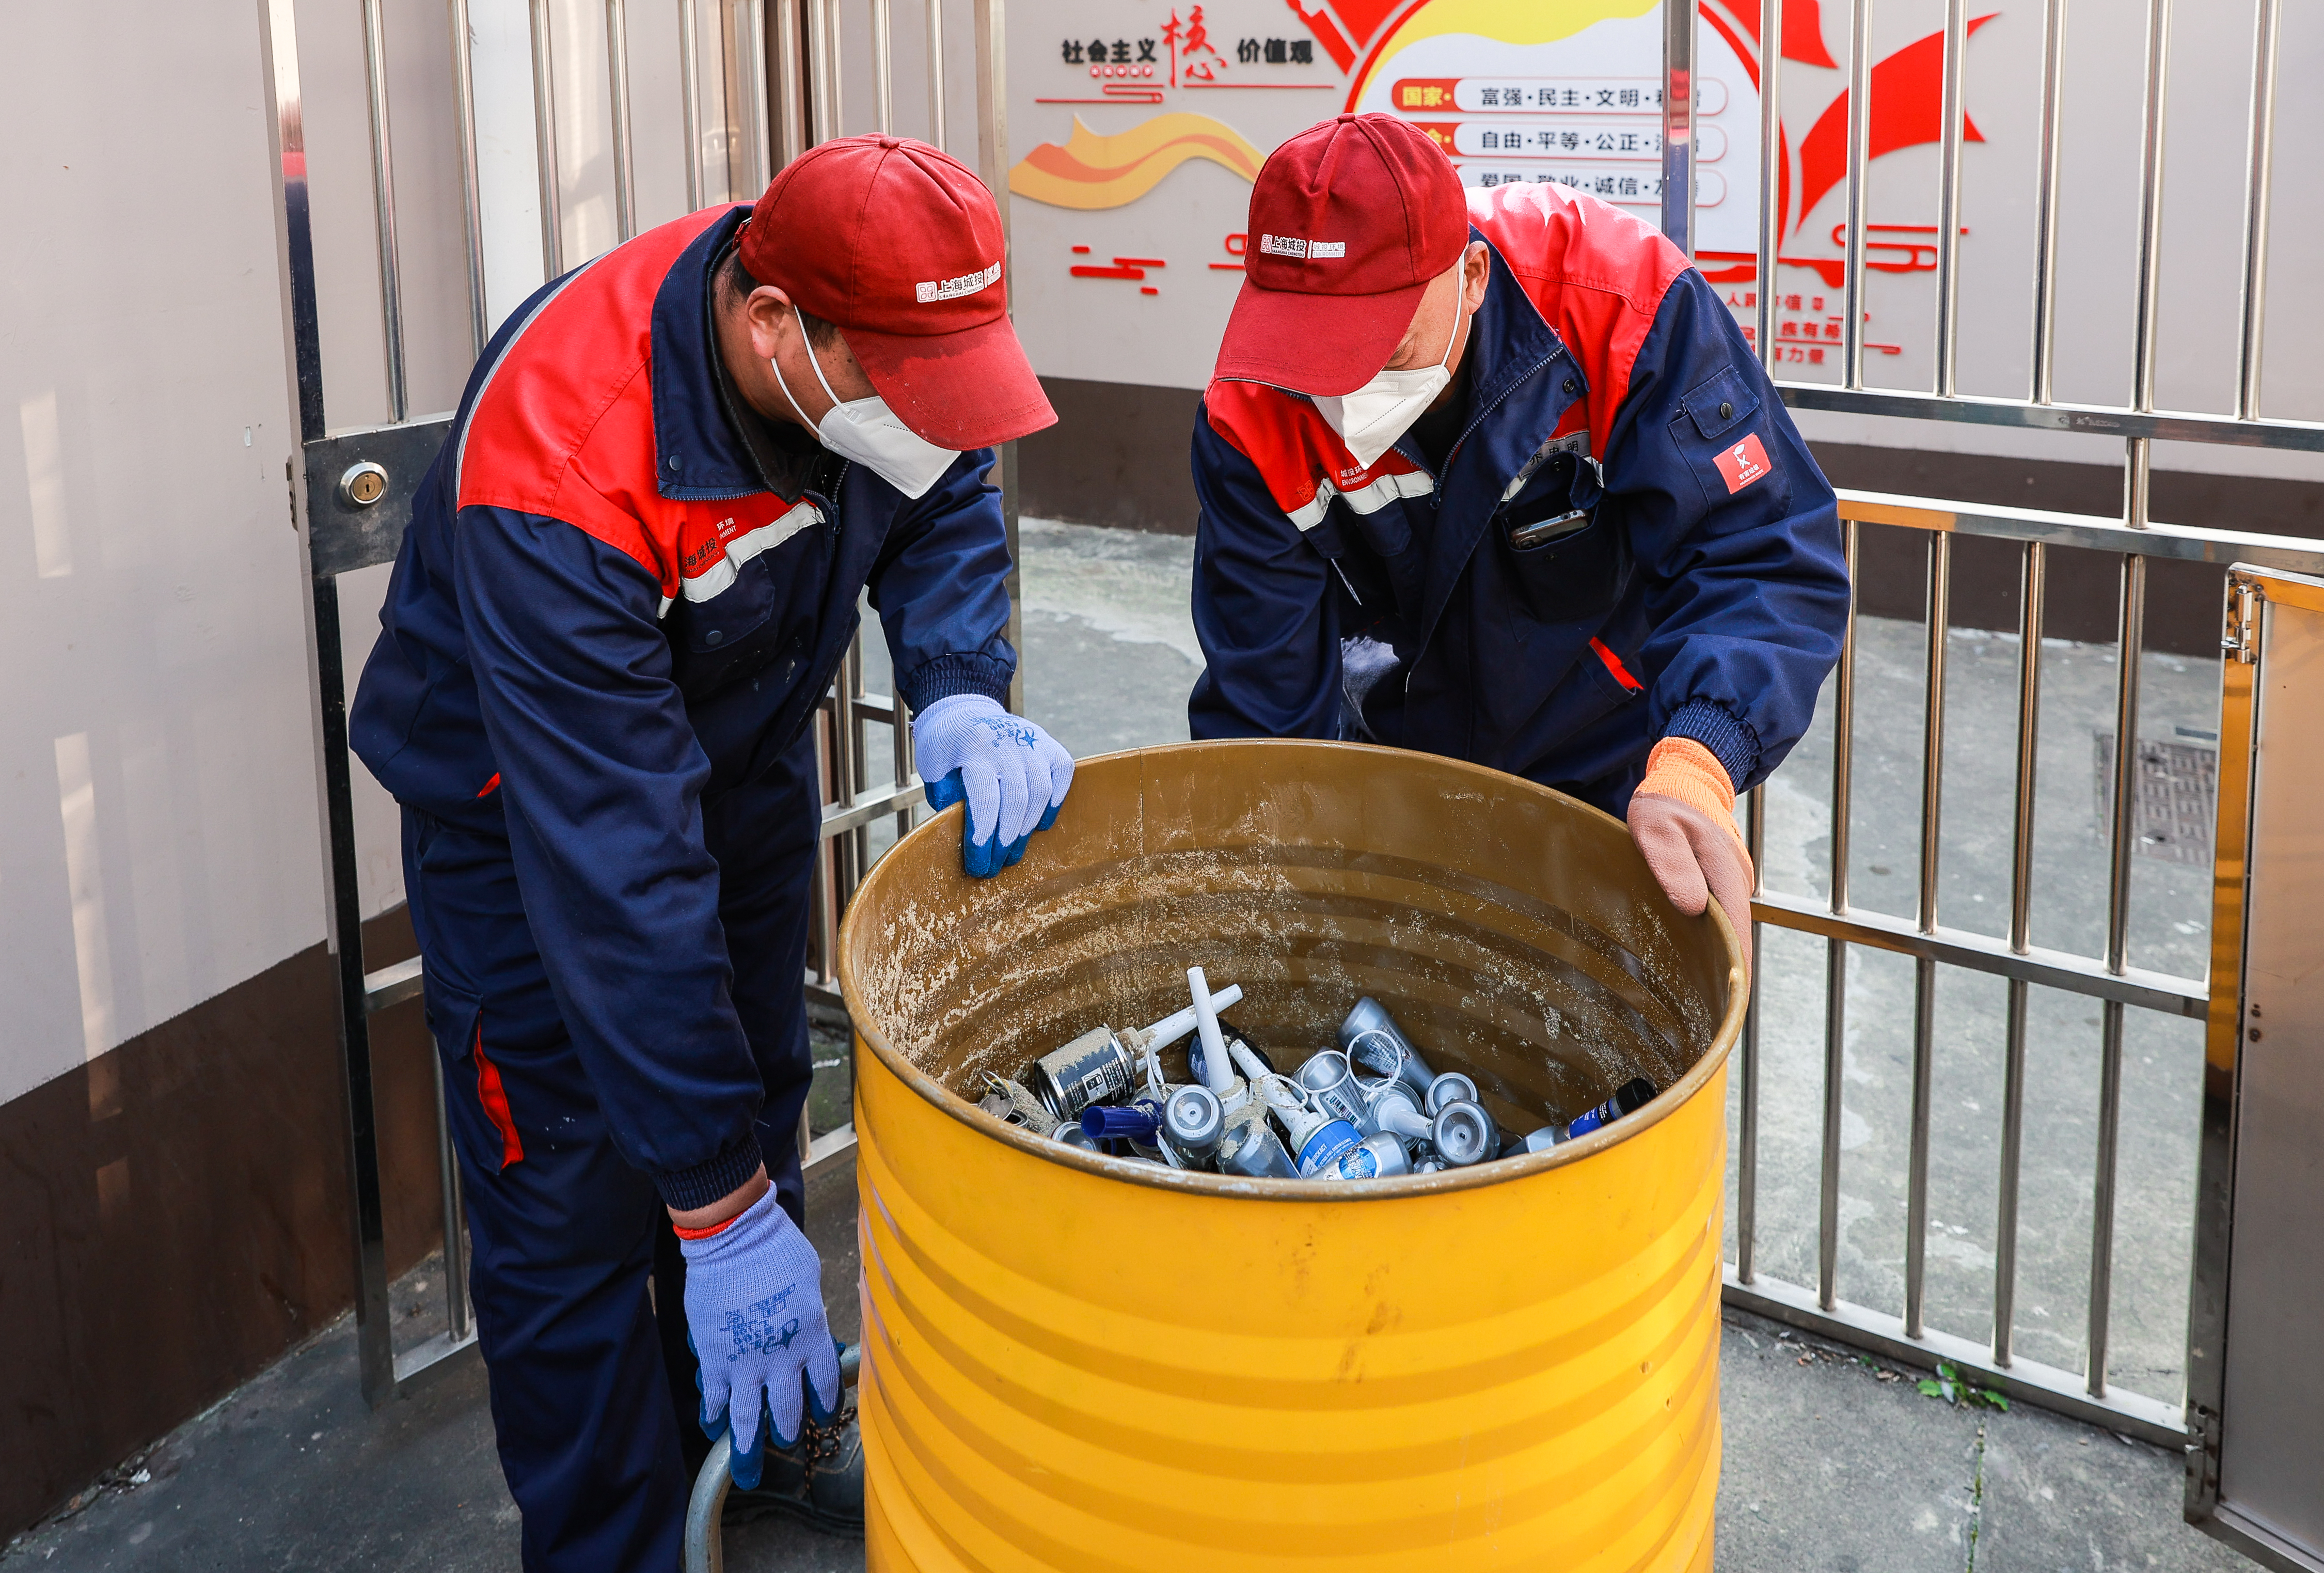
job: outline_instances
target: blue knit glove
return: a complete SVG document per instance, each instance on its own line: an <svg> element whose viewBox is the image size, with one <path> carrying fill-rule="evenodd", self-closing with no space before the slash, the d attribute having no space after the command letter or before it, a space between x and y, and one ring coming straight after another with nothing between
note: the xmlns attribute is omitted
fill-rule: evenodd
<svg viewBox="0 0 2324 1573"><path fill-rule="evenodd" d="M913 737L917 761L930 807L940 810L965 800L963 865L969 874L986 878L1021 859L1031 832L1050 828L1066 796L1074 771L1074 758L1037 725L1008 713L996 700L982 695L957 694L937 700L913 718Z"/></svg>
<svg viewBox="0 0 2324 1573"><path fill-rule="evenodd" d="M679 1241L687 1263L685 1306L702 1394L701 1424L714 1439L733 1422L732 1473L736 1485L752 1490L761 1478L764 1434L770 1430L779 1448L795 1446L801 1430L802 1395L818 1420L837 1411L843 1394L836 1347L829 1331L821 1293L819 1258L778 1201L772 1188L716 1234Z"/></svg>

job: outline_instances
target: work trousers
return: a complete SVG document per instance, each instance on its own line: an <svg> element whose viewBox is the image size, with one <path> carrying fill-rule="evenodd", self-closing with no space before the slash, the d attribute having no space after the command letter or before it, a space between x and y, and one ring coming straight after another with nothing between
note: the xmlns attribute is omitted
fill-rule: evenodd
<svg viewBox="0 0 2324 1573"><path fill-rule="evenodd" d="M522 1566L544 1573L610 1573L677 1568L691 1475L707 1450L684 1315L684 1260L650 1177L623 1161L564 1022L530 930L506 838L460 829L406 809L403 844L408 902L426 965L427 1015L443 1062L447 1112L463 1179L472 1254L470 1281L501 1461L522 1521ZM703 805L708 848L719 865L721 918L733 969L732 995L766 1090L756 1133L781 1206L804 1226L804 1196L796 1135L812 1071L802 988L819 807L811 737L760 776Z"/></svg>

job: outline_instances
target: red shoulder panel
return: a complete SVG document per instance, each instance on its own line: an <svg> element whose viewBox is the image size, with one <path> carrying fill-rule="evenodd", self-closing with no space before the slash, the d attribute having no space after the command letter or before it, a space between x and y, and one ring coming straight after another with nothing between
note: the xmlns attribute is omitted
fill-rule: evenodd
<svg viewBox="0 0 2324 1573"><path fill-rule="evenodd" d="M555 294L537 304L493 365L461 435L456 506L492 505L565 520L636 560L663 580L666 597L678 594L676 527L687 508L660 500L654 488L655 453L650 382L651 317L656 294L680 252L725 211L713 208L650 230L569 275ZM695 511L732 514L733 505L704 504Z"/></svg>
<svg viewBox="0 0 2324 1573"><path fill-rule="evenodd" d="M1586 399L1593 453L1601 455L1628 386L1632 366L1669 287L1690 264L1658 230L1619 208L1561 184L1544 180L1471 190L1467 193L1471 220L1498 251L1534 304L1580 363L1590 387ZM1579 424L1570 413L1560 432Z"/></svg>
<svg viewBox="0 0 2324 1573"><path fill-rule="evenodd" d="M1257 468L1278 507L1304 532L1320 523L1334 496L1343 496L1359 514L1370 514L1395 498L1426 495L1434 486L1428 473L1393 448L1368 469L1360 465L1312 403L1268 384L1238 380L1214 380L1205 392L1205 409L1213 429Z"/></svg>

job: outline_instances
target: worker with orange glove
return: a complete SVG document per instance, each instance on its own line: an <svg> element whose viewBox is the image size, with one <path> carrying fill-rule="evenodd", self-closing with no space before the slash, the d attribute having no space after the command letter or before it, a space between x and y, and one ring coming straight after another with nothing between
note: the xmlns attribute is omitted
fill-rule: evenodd
<svg viewBox="0 0 2324 1573"><path fill-rule="evenodd" d="M1208 664L1189 701L1192 736L1338 737L1413 748L1482 763L1559 789L1621 816L1665 893L1690 916L1718 902L1748 949L1752 867L1732 813L1736 797L1778 764L1804 731L1840 645L1849 597L1833 495L1719 296L1658 232L1621 210L1554 183L1508 184L1464 193L1452 162L1425 134L1388 116L1348 114L1296 135L1268 158L1251 193L1247 276L1195 424L1192 462L1201 506L1192 610Z"/></svg>

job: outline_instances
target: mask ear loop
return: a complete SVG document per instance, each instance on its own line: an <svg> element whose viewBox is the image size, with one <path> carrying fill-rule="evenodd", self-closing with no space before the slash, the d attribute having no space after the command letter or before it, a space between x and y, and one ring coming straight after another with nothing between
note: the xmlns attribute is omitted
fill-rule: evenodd
<svg viewBox="0 0 2324 1573"><path fill-rule="evenodd" d="M770 357L770 365L775 373L779 387L805 426L811 431L820 435L820 426L809 420L789 389L778 358ZM795 319L798 321L800 336L812 366L816 369L818 380L822 382L822 375L816 362L813 347L794 302ZM824 388L827 394L830 391L826 383ZM838 403L835 396L833 402L835 408Z"/></svg>
<svg viewBox="0 0 2324 1573"><path fill-rule="evenodd" d="M812 340L805 328L804 321L794 302L795 318L798 319L802 340L806 345L811 367L815 371L819 384L835 409L843 406L844 402L839 400L823 374Z"/></svg>

